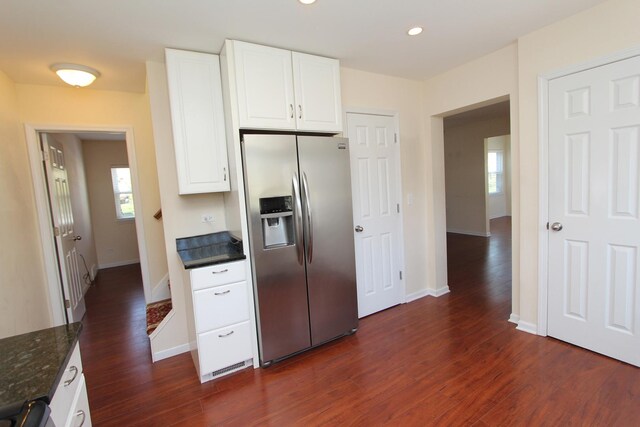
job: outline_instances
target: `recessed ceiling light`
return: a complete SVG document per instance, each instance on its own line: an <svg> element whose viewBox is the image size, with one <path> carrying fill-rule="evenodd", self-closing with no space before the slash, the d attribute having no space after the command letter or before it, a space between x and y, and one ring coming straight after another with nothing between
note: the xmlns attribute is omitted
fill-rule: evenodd
<svg viewBox="0 0 640 427"><path fill-rule="evenodd" d="M316 0L297 0L301 3L307 5L313 4Z"/></svg>
<svg viewBox="0 0 640 427"><path fill-rule="evenodd" d="M51 65L50 69L55 72L64 82L75 87L84 87L92 84L95 79L100 76L100 73L94 69L86 66L75 64L67 64L58 63Z"/></svg>
<svg viewBox="0 0 640 427"><path fill-rule="evenodd" d="M417 26L408 30L407 33L408 35L413 36L421 34L423 32L423 28L418 26Z"/></svg>

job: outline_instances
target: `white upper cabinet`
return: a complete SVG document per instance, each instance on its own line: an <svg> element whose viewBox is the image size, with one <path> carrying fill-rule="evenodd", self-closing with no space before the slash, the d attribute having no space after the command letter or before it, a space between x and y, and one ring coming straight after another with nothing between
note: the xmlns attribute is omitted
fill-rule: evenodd
<svg viewBox="0 0 640 427"><path fill-rule="evenodd" d="M166 49L165 53L172 123L179 189L179 194L192 194L230 191L228 164L219 57L212 54Z"/></svg>
<svg viewBox="0 0 640 427"><path fill-rule="evenodd" d="M342 131L342 118L339 61L332 59L294 52L292 54L293 72L296 106L297 129L307 131L319 131L338 132Z"/></svg>
<svg viewBox="0 0 640 427"><path fill-rule="evenodd" d="M235 74L240 128L255 129L294 130L325 132L342 132L342 120L339 61L332 59L237 41L232 41L234 56Z"/></svg>

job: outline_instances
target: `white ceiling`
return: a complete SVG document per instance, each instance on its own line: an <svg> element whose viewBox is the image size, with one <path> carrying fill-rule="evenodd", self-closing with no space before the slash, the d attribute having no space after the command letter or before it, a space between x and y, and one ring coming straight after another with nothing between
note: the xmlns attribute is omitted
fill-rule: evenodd
<svg viewBox="0 0 640 427"><path fill-rule="evenodd" d="M415 79L426 78L507 45L519 36L590 7L605 0L319 0L313 5L303 6L296 0L2 0L0 10L0 67L14 82L64 86L48 68L54 62L80 63L100 70L102 75L92 87L98 89L143 92L145 83L145 60L163 61L163 47L169 47L218 53L225 38L242 40L337 58L347 67ZM414 25L421 25L426 29L421 36L408 37L405 30Z"/></svg>

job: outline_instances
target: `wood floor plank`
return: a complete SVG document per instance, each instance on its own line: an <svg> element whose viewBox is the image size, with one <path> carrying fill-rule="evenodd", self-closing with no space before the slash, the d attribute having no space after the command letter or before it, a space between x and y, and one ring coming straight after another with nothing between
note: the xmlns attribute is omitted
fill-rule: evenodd
<svg viewBox="0 0 640 427"><path fill-rule="evenodd" d="M490 426L575 425L640 426L640 369L553 339L518 332L507 320L511 312L511 246L509 217L491 221L492 238L451 234L447 235L449 294L439 298L427 297L362 318L357 333L263 369L249 369L200 385L189 353L152 364L145 328L145 307L139 265L102 270L86 296L87 310L80 342L93 422L94 426L307 426L326 425L391 426L458 425Z"/></svg>

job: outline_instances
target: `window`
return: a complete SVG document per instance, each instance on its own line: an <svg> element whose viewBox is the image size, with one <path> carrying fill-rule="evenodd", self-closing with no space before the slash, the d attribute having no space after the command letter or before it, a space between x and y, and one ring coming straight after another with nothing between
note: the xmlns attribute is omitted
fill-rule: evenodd
<svg viewBox="0 0 640 427"><path fill-rule="evenodd" d="M503 191L503 150L488 150L487 167L487 171L488 175L487 180L488 184L487 186L489 194L501 194Z"/></svg>
<svg viewBox="0 0 640 427"><path fill-rule="evenodd" d="M117 219L131 219L135 217L132 190L130 170L128 167L112 167L111 170L112 182Z"/></svg>

